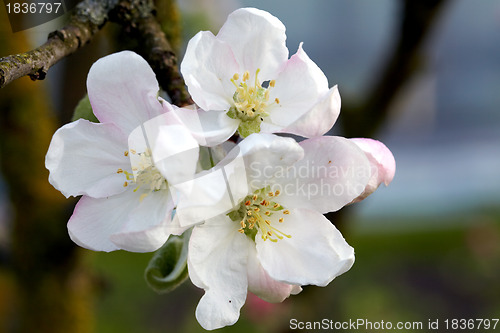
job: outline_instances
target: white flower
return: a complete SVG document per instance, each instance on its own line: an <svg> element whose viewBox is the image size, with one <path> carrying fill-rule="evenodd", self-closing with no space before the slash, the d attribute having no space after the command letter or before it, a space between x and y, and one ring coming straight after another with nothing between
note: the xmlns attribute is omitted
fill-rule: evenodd
<svg viewBox="0 0 500 333"><path fill-rule="evenodd" d="M231 14L216 36L206 31L200 32L189 41L185 56L181 64L181 70L193 99L200 108L199 114L207 112L211 114L206 126L211 128L218 127L219 143L229 137L238 129L240 135L245 137L252 133L260 132L265 133L284 132L309 137L320 136L327 132L334 124L340 111L340 96L336 85L330 89L325 75L307 55L300 44L297 53L288 60L288 50L285 44L285 28L281 21L267 12L252 8L237 9Z"/></svg>
<svg viewBox="0 0 500 333"><path fill-rule="evenodd" d="M82 195L68 223L69 234L73 241L83 247L94 250L109 251L120 249L137 252L154 251L164 243L171 231L168 227L174 205L167 181L170 177L175 180L192 177L195 171L198 154L198 145L185 128L176 124L154 135L143 136L143 129L147 129L149 122L153 121L152 127L158 126L155 119L160 119L163 126L168 119L163 115L173 110L171 105L158 98L159 87L154 73L145 60L133 52L125 51L99 59L91 68L87 80L88 95L94 112L100 123L94 123L81 119L63 126L53 136L46 158L46 166L50 173L49 182L67 197ZM165 177L158 171L157 166L166 163L155 158L155 150L159 150L162 156L171 155L169 166L164 168Z"/></svg>
<svg viewBox="0 0 500 333"><path fill-rule="evenodd" d="M206 195L217 199L205 205L198 193L190 207L178 208L179 222L183 227L196 222L193 211L200 210L200 215L214 216L194 227L189 243L188 262L190 278L195 285L206 290L196 310L196 318L205 329L214 329L233 324L238 320L240 310L249 291L270 302L279 302L301 290L300 286L309 284L324 286L351 267L354 261L354 251L346 242L340 233L322 214L338 210L358 196L364 189L370 177L369 163L364 153L353 143L342 137L321 137L305 140L299 144L292 139L280 137L270 134L252 134L235 147L211 172L206 172L194 181L200 184L187 186L193 191L208 189ZM233 203L229 211L223 199L219 201L219 215L214 215L214 202L224 198ZM208 175L217 175L221 169L226 181L214 181ZM222 192L231 194L229 200Z"/></svg>

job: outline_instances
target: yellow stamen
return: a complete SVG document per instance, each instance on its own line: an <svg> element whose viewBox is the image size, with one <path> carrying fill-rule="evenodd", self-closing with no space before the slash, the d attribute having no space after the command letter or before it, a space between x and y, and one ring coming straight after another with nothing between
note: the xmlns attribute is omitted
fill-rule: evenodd
<svg viewBox="0 0 500 333"><path fill-rule="evenodd" d="M291 236L284 233L271 224L274 223L284 223L284 216L277 216L275 220L268 218L277 214L290 214L289 210L280 211L284 208L278 203L271 200L281 194L279 190L270 192L268 188L266 190L262 189L254 192L251 196L247 196L242 202L239 209L233 212L242 212L243 218L237 221L240 225L239 232L243 231L244 234L252 239L254 239L256 232L259 232L263 240L270 240L272 243L285 238L291 238ZM265 208L271 206L274 208Z"/></svg>
<svg viewBox="0 0 500 333"><path fill-rule="evenodd" d="M245 71L243 75L243 80L242 78L243 82L244 82L248 80L249 80L249 72L247 71Z"/></svg>

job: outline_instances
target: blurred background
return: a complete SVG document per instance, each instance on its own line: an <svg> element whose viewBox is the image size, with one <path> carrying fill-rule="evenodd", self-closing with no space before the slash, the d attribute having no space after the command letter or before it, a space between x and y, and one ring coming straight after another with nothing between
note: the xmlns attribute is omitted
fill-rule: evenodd
<svg viewBox="0 0 500 333"><path fill-rule="evenodd" d="M251 6L266 10L279 18L287 28L287 45L292 55L303 40L306 53L326 73L331 86L338 83L342 99L342 113L331 134L352 137L372 137L385 143L394 154L397 166L396 176L389 188L382 187L366 200L330 217L356 251L356 262L352 269L324 288L310 286L281 304L268 304L250 295L237 325L220 330L227 332L288 332L291 318L301 321L319 321L325 318L337 321L355 320L423 322L439 319L444 333L444 319L500 318L500 105L500 3L495 0L404 1L400 0L274 0L177 0L177 8L169 1L158 1L159 16L178 23L182 30L171 31L173 44L181 55L188 40L199 30L218 31L229 13L237 8ZM0 91L0 131L0 332L65 332L69 329L75 332L202 332L193 314L203 292L188 282L169 294L157 295L144 284L143 272L152 254L115 253L97 253L74 247L67 235L65 225L76 200L67 200L49 185L43 163L50 138L55 129L70 120L73 109L85 93L85 80L90 65L100 57L125 47L119 28L108 24L91 44L52 68L44 81L32 82L27 78L20 79ZM0 56L26 51L44 42L48 33L63 24L62 19L22 32L12 34L3 7L0 12Z"/></svg>

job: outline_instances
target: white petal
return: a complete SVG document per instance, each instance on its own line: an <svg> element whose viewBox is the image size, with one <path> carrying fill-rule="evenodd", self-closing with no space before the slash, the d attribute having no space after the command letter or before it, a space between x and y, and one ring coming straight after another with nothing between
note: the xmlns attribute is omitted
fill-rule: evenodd
<svg viewBox="0 0 500 333"><path fill-rule="evenodd" d="M362 193L371 175L369 163L364 153L352 142L342 137L324 136L301 141L300 145L304 150L305 154L303 159L299 161L281 175L276 176L276 186L273 190L279 189L282 194L276 200L286 208L307 208L323 213L338 210Z"/></svg>
<svg viewBox="0 0 500 333"><path fill-rule="evenodd" d="M175 189L179 195L179 203L177 207L177 212L182 226L199 223L206 219L229 212L235 208L245 196L272 183L275 174L280 173L302 157L303 153L302 149L293 139L281 137L269 134L252 134L230 151L226 157L211 170L197 174L193 180L180 184L175 184Z"/></svg>
<svg viewBox="0 0 500 333"><path fill-rule="evenodd" d="M214 146L223 143L233 135L238 127L240 120L232 119L226 115L226 111L205 111L201 109L183 108L174 108L174 112L168 113L168 117L172 117L172 121L183 125L190 131L192 136L196 139L201 146Z"/></svg>
<svg viewBox="0 0 500 333"><path fill-rule="evenodd" d="M272 215L271 220L272 225L284 233L290 235L292 238L284 238L276 242L264 241L260 236L260 231L256 237L257 257L270 277L276 280L297 285L306 285L311 284L321 286L325 286L337 276L349 270L354 262L354 250L346 242L339 231L321 214L315 211L303 209L291 209L289 215L285 215L284 222L280 223Z"/></svg>
<svg viewBox="0 0 500 333"><path fill-rule="evenodd" d="M235 11L229 15L227 20L218 33L217 38L231 46L235 57L242 71L248 70L251 75L251 81L257 69L260 69L259 79L263 81L267 80L274 79L288 58L288 50L285 44L286 37L285 32L285 27L281 21L267 12L253 8L242 8Z"/></svg>
<svg viewBox="0 0 500 333"><path fill-rule="evenodd" d="M155 251L164 244L172 231L171 226L171 218L174 204L168 191L164 190L150 193L146 196L139 200L139 204L129 213L127 222L122 227L119 232L111 235L110 240L120 248L132 252L150 252Z"/></svg>
<svg viewBox="0 0 500 333"><path fill-rule="evenodd" d="M176 213L179 219L181 227L196 224L202 222L207 219L223 214L235 209L241 199L246 196L249 192L244 161L241 154L228 156L210 170L204 171L198 174L190 181L173 185L171 190L178 195L178 201Z"/></svg>
<svg viewBox="0 0 500 333"><path fill-rule="evenodd" d="M194 228L189 242L188 263L188 268L192 282L200 288L205 289L205 294L201 299L196 310L196 318L204 329L211 330L234 324L239 319L239 312L245 301L247 293L247 274L246 265L249 246L254 246L248 237L238 232L239 225L225 216L219 217Z"/></svg>
<svg viewBox="0 0 500 333"><path fill-rule="evenodd" d="M330 89L328 93L323 97L308 111L295 121L285 128L278 131L284 133L289 133L305 137L314 137L323 135L331 129L335 123L340 113L341 103L340 95L338 91L337 85Z"/></svg>
<svg viewBox="0 0 500 333"><path fill-rule="evenodd" d="M387 187L393 179L395 174L396 166L395 160L393 155L389 149L384 144L377 140L361 138L349 139L356 144L366 155L371 165L371 177L363 193L353 201L355 202L359 202L375 191L381 183L384 183Z"/></svg>
<svg viewBox="0 0 500 333"><path fill-rule="evenodd" d="M135 128L147 120L163 113L163 109L157 98L159 87L154 73L150 66L142 57L131 51L123 51L99 59L90 69L87 80L88 94L94 113L101 123L111 122L118 126L123 132L128 134Z"/></svg>
<svg viewBox="0 0 500 333"><path fill-rule="evenodd" d="M275 87L270 90L270 99L271 103L268 108L269 114L264 120L279 126L286 127L295 122L309 110L318 103L319 100L325 97L328 91L328 81L325 75L314 62L310 59L302 48L302 42L296 54L291 57L287 62L285 67L276 79ZM321 117L315 121L322 121Z"/></svg>
<svg viewBox="0 0 500 333"><path fill-rule="evenodd" d="M263 300L269 302L274 303L281 302L290 296L292 290L295 290L296 286L280 282L272 279L263 268L259 261L257 258L257 253L254 245L249 250L247 269L248 275L248 290Z"/></svg>
<svg viewBox="0 0 500 333"><path fill-rule="evenodd" d="M197 142L186 128L181 125L162 125L156 124L156 119L153 119L145 123L143 128L145 137L149 143L152 153L154 164L164 177L170 184L174 184L192 179L195 173L199 155L199 147Z"/></svg>
<svg viewBox="0 0 500 333"><path fill-rule="evenodd" d="M71 239L77 244L85 248L96 251L112 251L120 249L137 252L153 251L163 244L160 238L165 238L163 231L154 228L164 222L169 213L167 211L172 208L159 192L151 193L151 197L140 201L141 191L134 192L133 188L128 188L128 190L120 194L106 198L96 199L84 196L78 202L68 224L68 229Z"/></svg>
<svg viewBox="0 0 500 333"><path fill-rule="evenodd" d="M126 138L113 124L100 124L92 123L86 120L81 119L64 126L57 130L52 139L47 153L45 162L46 168L50 171L49 182L67 197L72 196L85 195L98 198L113 195L124 191L125 175L116 173L119 168L130 169L129 159L123 155L127 149Z"/></svg>
<svg viewBox="0 0 500 333"><path fill-rule="evenodd" d="M258 134L257 133L249 136L239 143L238 146L229 153L226 159L231 158L237 150L243 157L246 170L246 177L252 191L263 188L273 182L274 178L277 173L281 174L284 170L302 158L304 153L303 150L295 140L291 138L281 137L270 134Z"/></svg>
<svg viewBox="0 0 500 333"><path fill-rule="evenodd" d="M184 58L180 66L181 72L188 87L189 92L196 104L205 110L228 110L231 105L235 87L231 81L232 76L239 71L239 67L233 54L230 45L217 39L211 32L200 32L189 41Z"/></svg>

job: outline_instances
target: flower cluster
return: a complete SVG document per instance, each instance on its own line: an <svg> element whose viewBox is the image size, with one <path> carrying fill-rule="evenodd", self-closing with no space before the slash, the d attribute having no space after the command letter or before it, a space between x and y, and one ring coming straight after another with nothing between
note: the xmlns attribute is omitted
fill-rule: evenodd
<svg viewBox="0 0 500 333"><path fill-rule="evenodd" d="M133 52L125 51L102 58L92 66L87 79L88 97L99 124L81 119L63 126L54 135L46 157L46 165L50 172L49 182L66 196L81 196L68 223L69 236L80 246L97 251L125 250L139 252L155 251L171 237L192 228L187 255L190 280L205 291L196 311L197 320L206 329L214 329L235 323L249 291L269 302L280 302L291 295L299 293L303 285L326 286L337 276L349 270L354 261L354 251L335 227L323 214L336 211L348 204L363 200L382 183L389 184L394 176L395 162L391 153L380 141L323 135L334 125L340 111L340 96L336 85L330 89L326 77L300 46L297 52L289 58L285 42L285 27L277 18L261 10L245 8L232 13L216 36L209 32L200 32L190 40L180 68L196 107L178 108L159 97L159 89L154 73L145 60ZM272 133L288 133L304 137L302 141ZM236 143L227 140L237 133L241 139Z"/></svg>

